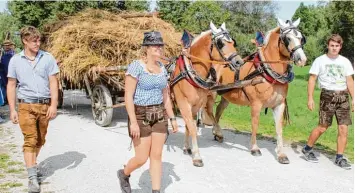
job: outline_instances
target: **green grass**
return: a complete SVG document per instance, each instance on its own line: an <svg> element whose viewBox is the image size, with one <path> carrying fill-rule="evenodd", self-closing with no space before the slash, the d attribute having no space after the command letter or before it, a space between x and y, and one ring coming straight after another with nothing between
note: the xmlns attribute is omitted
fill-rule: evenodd
<svg viewBox="0 0 355 193"><path fill-rule="evenodd" d="M8 165L7 166L7 162L11 159L10 158L7 154L2 153L1 155L0 153L0 169L6 169Z"/></svg>
<svg viewBox="0 0 355 193"><path fill-rule="evenodd" d="M320 90L316 88L314 96L316 107L315 111L309 111L307 107L307 84L309 67L294 67L296 77L292 83L290 83L287 99L290 116L291 124L284 127L283 132L284 140L292 143L293 142L301 144L305 144L312 129L317 126L318 122L319 98L320 94ZM251 132L251 123L250 108L230 104L223 114L221 120L221 125L224 127L230 127L234 128L238 131L245 132ZM315 145L316 149L321 150L329 154L335 154L336 150L337 132L337 123L335 117L333 120L333 124L319 139ZM266 116L263 111L261 112L258 133L264 136L270 136L275 137L276 135L272 113L270 108ZM352 124L349 128L348 142L345 153L348 158L353 161L354 159L354 127ZM353 112L352 114L352 121L353 119Z"/></svg>
<svg viewBox="0 0 355 193"><path fill-rule="evenodd" d="M8 183L0 184L1 189L2 188L11 188L18 187L22 186L22 183L12 182L6 182Z"/></svg>

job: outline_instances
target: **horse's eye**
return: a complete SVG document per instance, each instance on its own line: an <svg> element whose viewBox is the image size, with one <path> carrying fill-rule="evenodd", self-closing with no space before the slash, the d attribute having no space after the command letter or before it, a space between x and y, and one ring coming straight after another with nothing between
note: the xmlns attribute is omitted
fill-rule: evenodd
<svg viewBox="0 0 355 193"><path fill-rule="evenodd" d="M216 43L216 46L220 49L222 49L224 46L224 44L222 40L220 39L218 39Z"/></svg>

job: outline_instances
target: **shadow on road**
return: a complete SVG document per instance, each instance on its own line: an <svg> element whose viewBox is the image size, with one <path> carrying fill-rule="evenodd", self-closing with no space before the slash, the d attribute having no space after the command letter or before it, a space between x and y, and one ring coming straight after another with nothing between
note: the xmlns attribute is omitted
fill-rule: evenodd
<svg viewBox="0 0 355 193"><path fill-rule="evenodd" d="M174 181L180 181L180 177L174 172L174 165L168 162L163 162L162 165L163 170L162 174L161 193L164 193L166 188L171 184L173 183L173 179L174 177ZM146 169L142 174L139 180L138 186L139 184L140 189L133 189L132 192L135 193L145 193L152 192L151 180L150 176L149 169Z"/></svg>
<svg viewBox="0 0 355 193"><path fill-rule="evenodd" d="M71 151L61 154L49 157L41 162L39 163L38 167L43 176L40 181L44 181L47 178L53 175L57 170L65 168L70 169L72 169L76 167L82 162L85 157L86 159L86 155L75 151Z"/></svg>

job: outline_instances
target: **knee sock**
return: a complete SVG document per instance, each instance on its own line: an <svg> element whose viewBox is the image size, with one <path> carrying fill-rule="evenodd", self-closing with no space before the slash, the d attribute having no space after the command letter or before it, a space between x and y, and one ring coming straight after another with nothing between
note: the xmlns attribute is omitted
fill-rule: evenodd
<svg viewBox="0 0 355 193"><path fill-rule="evenodd" d="M31 180L35 178L37 178L37 167L36 166L32 166L34 167L27 168L28 174L28 178Z"/></svg>

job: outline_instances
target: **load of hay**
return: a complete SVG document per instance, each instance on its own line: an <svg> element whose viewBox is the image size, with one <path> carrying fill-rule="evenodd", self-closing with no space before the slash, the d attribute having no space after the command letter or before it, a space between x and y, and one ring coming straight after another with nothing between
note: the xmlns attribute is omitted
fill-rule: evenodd
<svg viewBox="0 0 355 193"><path fill-rule="evenodd" d="M92 66L108 66L127 65L135 59L140 57L140 50L144 32L155 30L160 31L166 44L164 51L166 57L173 57L178 55L181 50L180 41L181 33L177 32L172 25L154 16L146 17L143 13L131 12L116 14L101 10L88 9L76 15L46 26L44 29L45 38L44 49L51 53L60 63L60 77L68 81L73 86L78 87L82 87L83 77L89 70Z"/></svg>

